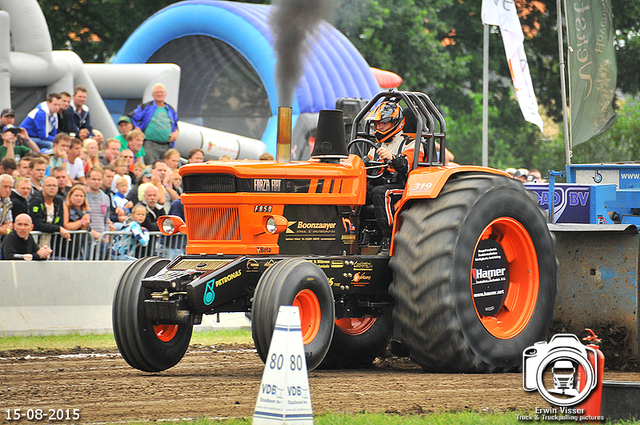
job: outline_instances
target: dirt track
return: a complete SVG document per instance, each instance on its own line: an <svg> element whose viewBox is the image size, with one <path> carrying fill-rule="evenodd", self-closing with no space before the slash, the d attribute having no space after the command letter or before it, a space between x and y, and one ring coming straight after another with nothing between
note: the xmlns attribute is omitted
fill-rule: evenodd
<svg viewBox="0 0 640 425"><path fill-rule="evenodd" d="M7 423L7 409L43 409L46 415L49 409L79 409L81 417L76 423L89 423L205 417L239 417L252 416L264 366L253 349L192 348L176 367L159 374L142 373L129 367L117 353L84 353L71 355L22 353L1 353L0 367L0 423ZM460 410L532 411L537 406L547 406L538 394L529 394L522 391L522 374L471 375L426 374L408 360L392 357L376 363L373 369L345 371L314 371L309 374L313 410L316 415L325 412L395 412L403 414L420 413L437 410ZM640 381L638 373L606 373L605 379Z"/></svg>

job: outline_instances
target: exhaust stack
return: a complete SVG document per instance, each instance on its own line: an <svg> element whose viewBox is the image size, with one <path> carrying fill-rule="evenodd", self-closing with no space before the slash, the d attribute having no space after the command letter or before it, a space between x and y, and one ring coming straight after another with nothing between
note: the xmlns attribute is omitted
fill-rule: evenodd
<svg viewBox="0 0 640 425"><path fill-rule="evenodd" d="M292 119L292 107L278 107L277 114L277 162L284 163L290 162L291 158Z"/></svg>

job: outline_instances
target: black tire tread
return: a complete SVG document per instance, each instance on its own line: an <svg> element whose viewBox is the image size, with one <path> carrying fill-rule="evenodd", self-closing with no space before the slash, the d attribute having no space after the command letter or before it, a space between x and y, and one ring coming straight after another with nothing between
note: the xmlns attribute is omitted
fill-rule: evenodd
<svg viewBox="0 0 640 425"><path fill-rule="evenodd" d="M299 275L311 276L315 275L316 279L310 284L315 288L314 292L319 299L322 310L321 330L313 341L309 344L316 348L311 357L306 344L305 351L307 355L307 370L313 370L321 363L330 345L333 332L333 324L335 317L333 293L325 274L314 264L302 258L290 258L271 265L259 280L253 299L252 308L252 335L258 354L264 363L267 359L273 332L276 323L278 310L280 305L291 305L297 293L309 284L300 282Z"/></svg>
<svg viewBox="0 0 640 425"><path fill-rule="evenodd" d="M170 341L165 343L156 338L151 321L147 319L143 310L142 299L144 290L140 282L144 277L157 273L170 261L156 257L147 257L132 263L125 271L121 277L115 292L112 310L112 317L114 336L118 348L124 360L133 367L146 372L157 372L168 369L179 362L188 348L193 326L189 325L181 325L175 337Z"/></svg>

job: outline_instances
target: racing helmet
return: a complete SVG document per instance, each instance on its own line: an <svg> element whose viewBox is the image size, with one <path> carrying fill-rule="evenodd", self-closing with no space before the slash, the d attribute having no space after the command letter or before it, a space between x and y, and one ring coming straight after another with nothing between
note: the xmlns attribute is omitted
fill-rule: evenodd
<svg viewBox="0 0 640 425"><path fill-rule="evenodd" d="M405 121L402 109L397 103L390 101L383 101L374 109L369 112L365 118L365 120L373 122L384 122L382 123L390 122L394 124L392 127L385 131L375 130L375 136L377 141L381 143L391 140L404 127Z"/></svg>

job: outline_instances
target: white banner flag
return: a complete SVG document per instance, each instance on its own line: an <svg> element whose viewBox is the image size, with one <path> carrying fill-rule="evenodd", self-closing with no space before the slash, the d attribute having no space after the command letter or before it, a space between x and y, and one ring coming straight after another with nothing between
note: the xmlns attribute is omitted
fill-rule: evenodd
<svg viewBox="0 0 640 425"><path fill-rule="evenodd" d="M513 0L482 0L482 22L487 25L495 25L500 27L508 63L518 101L525 120L535 124L543 131L543 123L538 111L538 106L530 74L524 46L524 35L517 14L516 6Z"/></svg>

